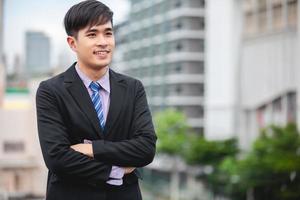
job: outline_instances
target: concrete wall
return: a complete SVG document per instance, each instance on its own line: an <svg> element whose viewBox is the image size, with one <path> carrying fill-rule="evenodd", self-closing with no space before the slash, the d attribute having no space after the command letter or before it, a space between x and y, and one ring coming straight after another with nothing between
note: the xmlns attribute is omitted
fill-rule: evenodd
<svg viewBox="0 0 300 200"><path fill-rule="evenodd" d="M0 110L0 178L0 190L3 190L13 194L22 193L28 193L40 196L45 195L46 188L47 172L42 156L38 139L35 106L35 93L39 81L35 82L30 82L30 93L25 95L6 95L4 101L3 107ZM7 144L20 146L17 151L10 148L10 150L7 149Z"/></svg>
<svg viewBox="0 0 300 200"><path fill-rule="evenodd" d="M297 32L293 31L289 32L263 36L247 40L244 41L241 56L242 57L241 64L241 84L242 106L246 108L251 108L256 107L272 99L288 90L294 90L298 87L296 82L297 78L297 62L299 54L298 50L298 39Z"/></svg>
<svg viewBox="0 0 300 200"><path fill-rule="evenodd" d="M205 134L208 139L222 139L232 137L236 135L236 120L235 122L237 99L237 76L239 60L239 52L241 37L241 11L239 7L240 2L233 0L210 0L206 2L206 56L205 60L206 64L206 86L205 91L206 95L205 106L206 111L205 126Z"/></svg>

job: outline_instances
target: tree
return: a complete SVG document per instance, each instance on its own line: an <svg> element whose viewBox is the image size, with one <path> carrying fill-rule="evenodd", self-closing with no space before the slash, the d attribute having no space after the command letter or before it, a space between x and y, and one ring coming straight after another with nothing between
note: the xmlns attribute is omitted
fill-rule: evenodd
<svg viewBox="0 0 300 200"><path fill-rule="evenodd" d="M156 113L154 120L157 136L158 136L157 147L158 152L165 153L170 155L174 157L172 165L170 189L170 196L172 200L179 200L179 174L178 163L179 161L177 155L183 155L182 150L188 141L187 136L189 130L188 127L185 115L182 113L173 109L168 109L161 112Z"/></svg>
<svg viewBox="0 0 300 200"><path fill-rule="evenodd" d="M255 200L269 199L278 200L292 200L300 199L300 176L299 178L300 170L300 136L295 124L289 124L285 127L271 126L261 131L261 135L255 142L252 150L239 164L239 172L244 185L248 188L253 188Z"/></svg>
<svg viewBox="0 0 300 200"><path fill-rule="evenodd" d="M278 200L293 200L300 199L300 195L299 191L300 187L300 136L296 126L294 124L290 124L284 127L274 126L268 127L261 131L260 135L254 143L252 148L242 159L228 158L223 160L212 175L209 181L215 183L215 190L216 192L225 194L233 199L244 199L248 190L255 200L263 200L267 199Z"/></svg>
<svg viewBox="0 0 300 200"><path fill-rule="evenodd" d="M158 138L157 144L157 148L158 152L170 154L168 155L177 155L181 154L183 148L186 144L189 130L186 119L185 115L182 113L173 109L169 109L156 113L154 120L155 127Z"/></svg>
<svg viewBox="0 0 300 200"><path fill-rule="evenodd" d="M190 139L189 146L187 146L185 153L185 158L188 163L194 165L209 166L211 170L209 173L205 173L198 177L204 180L208 184L210 189L216 194L223 196L237 197L237 199L242 199L244 193L240 190L236 190L237 186L237 180L235 165L237 161L236 156L239 152L237 141L236 139L231 139L216 141L207 141L204 137L198 136L193 136L188 139Z"/></svg>
<svg viewBox="0 0 300 200"><path fill-rule="evenodd" d="M238 152L237 142L236 139L230 139L218 141L209 141L205 139L205 138L201 136L196 136L194 135L189 137L190 142L188 146L186 147L185 156L187 163L192 164L211 165L215 166L220 163L223 159L229 156L235 156Z"/></svg>

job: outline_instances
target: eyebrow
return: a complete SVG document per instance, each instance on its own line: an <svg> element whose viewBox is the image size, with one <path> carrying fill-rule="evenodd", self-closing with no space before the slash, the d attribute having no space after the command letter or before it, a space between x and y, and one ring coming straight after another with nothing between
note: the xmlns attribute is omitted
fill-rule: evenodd
<svg viewBox="0 0 300 200"><path fill-rule="evenodd" d="M86 33L94 33L97 32L95 33L99 32L97 29L92 28L88 30L87 29ZM113 29L111 28L105 28L104 32L113 31Z"/></svg>

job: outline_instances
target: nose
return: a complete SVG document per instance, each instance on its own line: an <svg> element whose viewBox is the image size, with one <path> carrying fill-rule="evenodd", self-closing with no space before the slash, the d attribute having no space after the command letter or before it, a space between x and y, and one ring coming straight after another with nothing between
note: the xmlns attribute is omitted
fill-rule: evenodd
<svg viewBox="0 0 300 200"><path fill-rule="evenodd" d="M106 47L108 44L107 40L104 36L100 34L97 39L96 45L98 46L102 46Z"/></svg>

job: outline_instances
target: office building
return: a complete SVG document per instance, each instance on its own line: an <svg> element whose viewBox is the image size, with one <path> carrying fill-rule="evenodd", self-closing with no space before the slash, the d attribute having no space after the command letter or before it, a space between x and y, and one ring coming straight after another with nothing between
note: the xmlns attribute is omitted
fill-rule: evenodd
<svg viewBox="0 0 300 200"><path fill-rule="evenodd" d="M204 97L205 73L204 50L205 10L204 0L178 0L174 1L164 0L155 0L151 1L145 0L131 0L131 9L129 19L125 24L118 28L116 38L121 42L117 44L117 50L122 52L113 64L125 73L137 78L143 82L148 96L148 102L153 113L168 108L172 107L182 111L187 115L188 124L199 134L203 134L204 102Z"/></svg>
<svg viewBox="0 0 300 200"><path fill-rule="evenodd" d="M299 123L300 105L299 95L300 89L299 51L300 43L299 20L298 14L300 10L298 0L285 0L281 1L277 0L248 0L243 3L242 7L244 20L243 37L240 64L240 83L241 87L239 91L241 104L239 119L240 119L240 126L239 130L241 146L248 147L248 141L253 141L259 132L259 129L271 124L284 125L289 122Z"/></svg>
<svg viewBox="0 0 300 200"><path fill-rule="evenodd" d="M38 140L35 105L35 99L36 89L40 81L35 82L31 81L29 83L29 92L10 92L5 95L3 106L0 110L0 128L1 132L0 137L0 197L1 200L1 195L5 195L11 198L19 198L27 196L36 197L43 197L45 194L47 172L43 160Z"/></svg>
<svg viewBox="0 0 300 200"><path fill-rule="evenodd" d="M299 97L300 87L300 70L298 66L300 62L298 54L300 45L299 14L300 9L298 0L249 0L245 1L233 0L225 0L221 2L217 0L213 0L208 2L209 26L207 35L214 32L208 40L208 50L207 62L209 71L207 75L210 79L207 84L210 85L208 92L207 101L208 106L206 111L208 116L205 127L209 136L216 138L235 136L239 138L240 146L244 149L249 149L253 141L257 138L260 129L270 124L283 125L289 122L294 122L300 125L300 101ZM214 78L214 72L219 72L217 81ZM219 136L222 129L226 134ZM222 127L214 126L220 122ZM220 86L218 80L223 81ZM213 60L220 57L222 60ZM231 121L228 121L229 112ZM226 102L221 101L226 98Z"/></svg>
<svg viewBox="0 0 300 200"><path fill-rule="evenodd" d="M25 48L26 60L26 72L27 72L29 76L35 76L47 74L49 73L51 69L50 64L50 39L45 33L41 32L32 31L28 31L27 33L26 31L26 44Z"/></svg>

